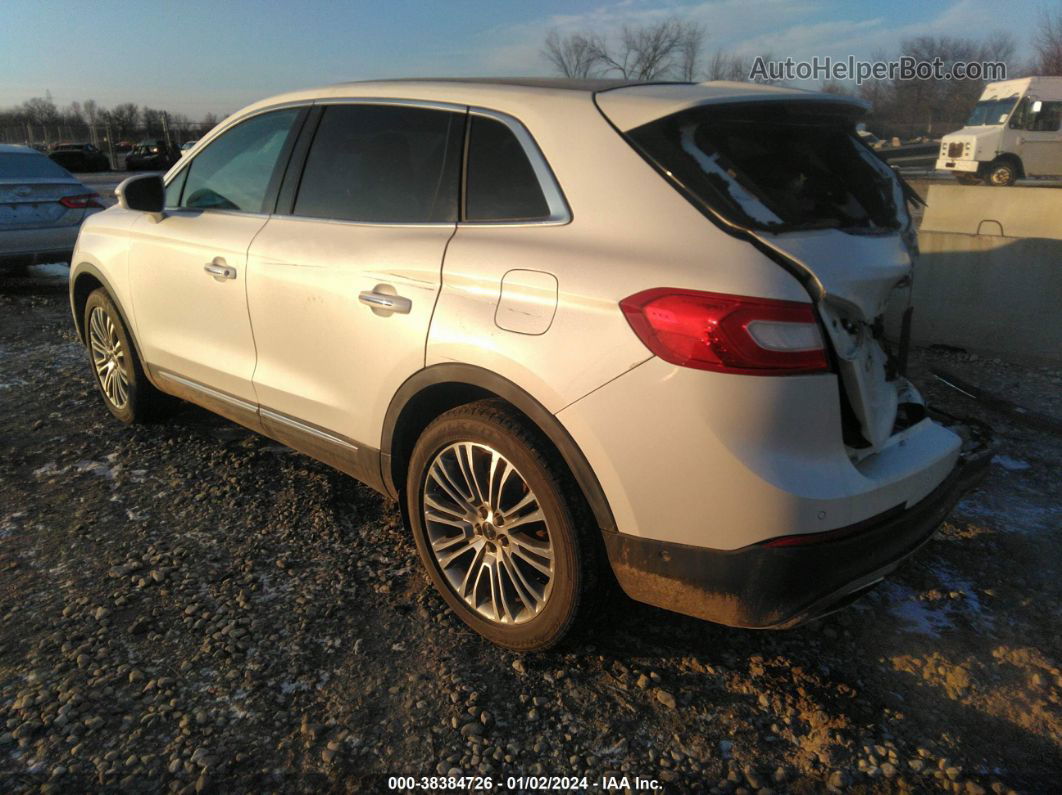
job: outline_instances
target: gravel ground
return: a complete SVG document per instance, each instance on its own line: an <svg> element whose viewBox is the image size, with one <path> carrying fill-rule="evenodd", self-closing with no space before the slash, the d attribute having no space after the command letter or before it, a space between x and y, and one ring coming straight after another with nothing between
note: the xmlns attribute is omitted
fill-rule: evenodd
<svg viewBox="0 0 1062 795"><path fill-rule="evenodd" d="M164 424L128 429L111 420L94 391L85 354L73 338L61 271L49 266L0 285L0 791L300 791L384 789L386 774L588 775L591 791L606 774L658 779L668 791L859 791L1056 792L1062 770L1060 508L1058 477L1062 438L990 411L934 382L926 368L940 363L1031 408L1059 416L1060 370L1026 368L952 352L918 351L914 361L916 377L943 409L984 419L996 428L1001 446L984 486L967 498L928 546L871 595L832 617L783 633L732 630L631 603L619 595L592 628L558 652L523 657L492 647L464 628L429 587L395 506L341 474L189 405Z"/></svg>

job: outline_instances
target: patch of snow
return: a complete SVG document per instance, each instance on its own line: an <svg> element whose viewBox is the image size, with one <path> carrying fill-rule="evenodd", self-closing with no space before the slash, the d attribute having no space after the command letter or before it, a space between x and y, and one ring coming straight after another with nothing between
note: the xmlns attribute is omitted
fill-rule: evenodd
<svg viewBox="0 0 1062 795"><path fill-rule="evenodd" d="M935 565L932 570L940 583L950 592L959 592L963 597L958 600L948 600L946 610L950 612L961 612L971 622L990 626L994 624L993 616L985 610L971 582L955 573L951 568L945 565Z"/></svg>
<svg viewBox="0 0 1062 795"><path fill-rule="evenodd" d="M939 563L931 569L940 586L936 590L943 592L942 598L930 599L923 598L924 594L899 582L887 580L877 590L883 603L892 615L899 620L903 631L939 638L941 632L955 627L958 618L976 626L987 628L994 626L993 616L982 604L972 584L949 567ZM960 596L953 599L949 594L956 591Z"/></svg>
<svg viewBox="0 0 1062 795"><path fill-rule="evenodd" d="M995 454L992 459L992 463L1000 466L1008 471L1022 471L1030 468L1030 464L1025 461L1013 458L1003 454Z"/></svg>
<svg viewBox="0 0 1062 795"><path fill-rule="evenodd" d="M35 265L30 267L29 272L32 276L43 277L51 280L67 282L69 278L69 263L52 263Z"/></svg>
<svg viewBox="0 0 1062 795"><path fill-rule="evenodd" d="M978 492L961 500L956 507L959 512L971 517L976 521L984 521L1004 532L1030 533L1055 532L1062 526L1062 505L1043 505L1019 493L1012 493L1002 496Z"/></svg>
<svg viewBox="0 0 1062 795"><path fill-rule="evenodd" d="M98 476L103 477L109 480L113 480L122 467L119 465L111 466L106 463L98 461L93 461L83 460L75 463L74 468L78 473L89 472Z"/></svg>
<svg viewBox="0 0 1062 795"><path fill-rule="evenodd" d="M295 692L302 692L307 691L311 688L306 682L282 682L280 685L281 692L286 695Z"/></svg>
<svg viewBox="0 0 1062 795"><path fill-rule="evenodd" d="M954 626L946 612L938 611L919 598L919 594L915 590L896 582L886 580L879 589L890 613L902 622L905 631L939 638L941 632Z"/></svg>

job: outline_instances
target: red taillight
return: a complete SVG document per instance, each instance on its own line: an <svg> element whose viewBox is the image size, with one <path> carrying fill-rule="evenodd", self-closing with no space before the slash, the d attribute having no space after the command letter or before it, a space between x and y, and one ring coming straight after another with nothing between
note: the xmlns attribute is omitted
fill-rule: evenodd
<svg viewBox="0 0 1062 795"><path fill-rule="evenodd" d="M99 202L100 196L92 192L91 194L86 194L67 196L59 199L59 203L65 207L72 209L103 208L103 205Z"/></svg>
<svg viewBox="0 0 1062 795"><path fill-rule="evenodd" d="M828 371L829 364L819 327L811 304L666 288L657 288L635 294L621 301L620 305L635 333L654 354L671 363L692 368L741 374L780 375Z"/></svg>

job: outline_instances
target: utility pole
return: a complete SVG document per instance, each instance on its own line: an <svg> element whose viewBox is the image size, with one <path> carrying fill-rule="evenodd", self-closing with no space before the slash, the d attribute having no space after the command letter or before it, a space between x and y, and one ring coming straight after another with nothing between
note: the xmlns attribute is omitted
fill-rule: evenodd
<svg viewBox="0 0 1062 795"><path fill-rule="evenodd" d="M118 166L114 149L114 145L111 125L109 121L105 124L105 131L108 149L108 154L111 165L111 170L118 170Z"/></svg>
<svg viewBox="0 0 1062 795"><path fill-rule="evenodd" d="M163 111L161 115L162 126L167 147L171 151L175 148L171 136L168 120L168 112Z"/></svg>

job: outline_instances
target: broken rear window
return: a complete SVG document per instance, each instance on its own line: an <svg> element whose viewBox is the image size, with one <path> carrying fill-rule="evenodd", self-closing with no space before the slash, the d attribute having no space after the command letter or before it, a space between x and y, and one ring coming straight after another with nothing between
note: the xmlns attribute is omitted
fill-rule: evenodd
<svg viewBox="0 0 1062 795"><path fill-rule="evenodd" d="M861 234L900 229L907 223L902 188L890 169L856 138L854 108L842 103L796 102L702 106L674 114L629 131L628 138L683 188L692 201L703 203L739 225L778 231L814 228L835 228Z"/></svg>

